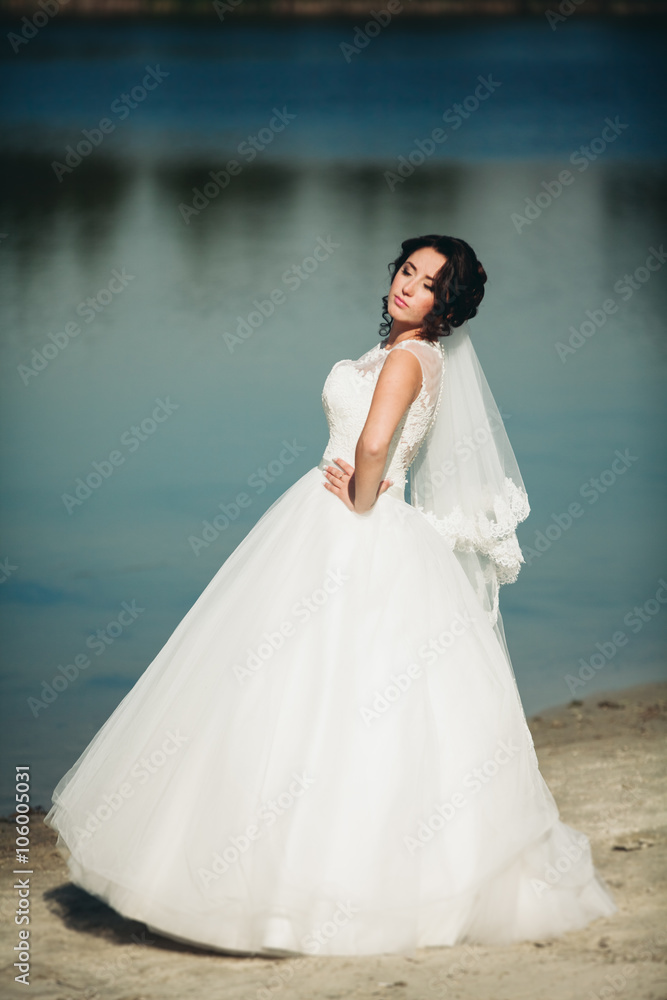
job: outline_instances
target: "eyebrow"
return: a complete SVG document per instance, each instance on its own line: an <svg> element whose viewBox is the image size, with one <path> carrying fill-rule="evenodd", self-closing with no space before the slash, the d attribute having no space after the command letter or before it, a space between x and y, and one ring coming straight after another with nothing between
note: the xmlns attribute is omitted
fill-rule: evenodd
<svg viewBox="0 0 667 1000"><path fill-rule="evenodd" d="M408 264L413 267L413 268L416 272L416 266L409 260L404 263ZM433 280L432 276L425 275L426 280Z"/></svg>

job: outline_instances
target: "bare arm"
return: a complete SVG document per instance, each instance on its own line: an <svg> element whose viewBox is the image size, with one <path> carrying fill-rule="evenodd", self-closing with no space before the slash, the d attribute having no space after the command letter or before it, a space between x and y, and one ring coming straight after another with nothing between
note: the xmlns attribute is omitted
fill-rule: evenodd
<svg viewBox="0 0 667 1000"><path fill-rule="evenodd" d="M327 477L329 482L325 484L331 491L337 493L356 513L365 513L372 507L381 491L379 491L392 437L404 413L420 392L422 373L420 362L411 351L392 349L381 369L372 399L368 415L357 442L354 469L339 459L335 460L347 474L353 473L345 490L341 484L340 471L334 466L328 467Z"/></svg>

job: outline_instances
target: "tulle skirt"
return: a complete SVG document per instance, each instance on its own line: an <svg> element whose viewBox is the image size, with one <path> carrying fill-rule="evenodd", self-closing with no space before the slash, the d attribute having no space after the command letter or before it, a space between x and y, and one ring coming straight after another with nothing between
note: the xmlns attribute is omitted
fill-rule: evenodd
<svg viewBox="0 0 667 1000"><path fill-rule="evenodd" d="M348 954L413 953L417 947L540 939L576 929L617 909L593 865L587 837L563 823L538 765L506 649L491 625L455 555L421 513L392 491L382 495L368 515L355 514L323 486L324 474L315 466L276 500L222 566L155 658L56 788L46 822L55 830L73 882L124 914L165 935L224 951L248 953Z"/></svg>

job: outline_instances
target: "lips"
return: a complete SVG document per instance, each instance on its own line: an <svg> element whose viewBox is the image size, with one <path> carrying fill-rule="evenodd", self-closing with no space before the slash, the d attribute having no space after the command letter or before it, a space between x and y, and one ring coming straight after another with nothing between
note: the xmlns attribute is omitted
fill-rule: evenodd
<svg viewBox="0 0 667 1000"><path fill-rule="evenodd" d="M394 300L396 305L403 308L407 307L407 303L397 295L394 295Z"/></svg>

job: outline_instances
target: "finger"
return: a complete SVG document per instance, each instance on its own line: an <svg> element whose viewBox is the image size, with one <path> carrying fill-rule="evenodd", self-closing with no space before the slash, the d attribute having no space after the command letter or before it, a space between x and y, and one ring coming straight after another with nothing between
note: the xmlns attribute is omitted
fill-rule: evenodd
<svg viewBox="0 0 667 1000"><path fill-rule="evenodd" d="M354 467L345 461L339 458L334 459L345 471L348 475L352 475L354 471Z"/></svg>

